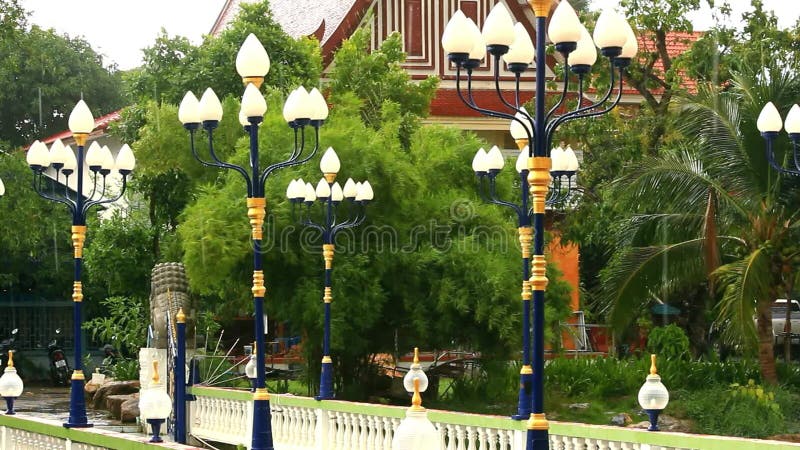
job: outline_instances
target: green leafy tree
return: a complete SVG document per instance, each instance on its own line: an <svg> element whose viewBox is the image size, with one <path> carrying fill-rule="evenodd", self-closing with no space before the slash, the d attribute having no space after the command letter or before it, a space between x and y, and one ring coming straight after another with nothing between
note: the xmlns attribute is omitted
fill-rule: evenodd
<svg viewBox="0 0 800 450"><path fill-rule="evenodd" d="M0 4L0 95L0 141L15 147L26 144L37 138L62 131L67 128L67 118L76 101L83 97L92 108L95 117L118 109L122 102L119 75L113 67L105 68L101 57L85 40L57 34L53 29L45 30L35 25L27 26L27 13L16 0L10 0Z"/></svg>

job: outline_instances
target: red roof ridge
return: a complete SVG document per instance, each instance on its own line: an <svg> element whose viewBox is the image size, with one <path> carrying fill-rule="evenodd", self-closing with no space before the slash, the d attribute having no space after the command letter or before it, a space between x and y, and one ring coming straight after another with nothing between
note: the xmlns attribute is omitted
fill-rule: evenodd
<svg viewBox="0 0 800 450"><path fill-rule="evenodd" d="M121 109L102 116L95 119L95 126L93 132L104 131L110 123L115 122L121 119ZM66 139L72 137L72 133L70 130L66 130L41 139L40 141L46 144L51 143L58 139Z"/></svg>

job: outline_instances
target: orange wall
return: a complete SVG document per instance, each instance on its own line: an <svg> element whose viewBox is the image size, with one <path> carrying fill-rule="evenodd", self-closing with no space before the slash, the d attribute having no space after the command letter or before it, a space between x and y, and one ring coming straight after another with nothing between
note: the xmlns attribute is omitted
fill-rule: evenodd
<svg viewBox="0 0 800 450"><path fill-rule="evenodd" d="M568 282L572 288L570 304L572 311L580 310L579 289L579 249L577 245L570 243L562 246L558 231L552 230L552 239L548 244L548 249L550 257L562 273L564 280Z"/></svg>

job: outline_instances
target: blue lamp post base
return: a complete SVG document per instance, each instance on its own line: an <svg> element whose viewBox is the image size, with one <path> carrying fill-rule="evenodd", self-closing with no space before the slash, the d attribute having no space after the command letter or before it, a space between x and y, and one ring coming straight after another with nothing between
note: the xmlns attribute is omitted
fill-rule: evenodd
<svg viewBox="0 0 800 450"><path fill-rule="evenodd" d="M329 357L325 356L323 360L322 365L321 373L320 390L319 395L314 398L317 400L329 400L334 398L333 383L332 377L333 375L333 364Z"/></svg>
<svg viewBox="0 0 800 450"><path fill-rule="evenodd" d="M92 427L94 424L89 423L87 419L84 392L84 379L71 379L70 404L70 412L68 421L62 425L66 428L85 428Z"/></svg>
<svg viewBox="0 0 800 450"><path fill-rule="evenodd" d="M272 437L270 404L266 390L257 389L254 395L254 426L251 450L274 450Z"/></svg>
<svg viewBox="0 0 800 450"><path fill-rule="evenodd" d="M160 443L164 441L160 436L161 427L165 420L166 419L147 419L147 423L151 425L152 432L152 436L149 442L154 443Z"/></svg>
<svg viewBox="0 0 800 450"><path fill-rule="evenodd" d="M649 417L650 425L647 431L659 431L658 422L658 418L662 410L653 409L645 410Z"/></svg>
<svg viewBox="0 0 800 450"><path fill-rule="evenodd" d="M7 407L6 415L15 415L16 413L14 410L14 403L15 397L5 397L5 399Z"/></svg>
<svg viewBox="0 0 800 450"><path fill-rule="evenodd" d="M532 373L524 373L520 375L520 386L518 402L518 413L510 417L514 420L526 420L530 417L532 378Z"/></svg>

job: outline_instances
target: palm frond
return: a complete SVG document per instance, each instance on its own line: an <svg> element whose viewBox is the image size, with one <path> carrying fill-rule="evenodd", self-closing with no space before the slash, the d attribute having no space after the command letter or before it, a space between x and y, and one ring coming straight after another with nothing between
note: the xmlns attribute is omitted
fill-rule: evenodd
<svg viewBox="0 0 800 450"><path fill-rule="evenodd" d="M717 326L723 330L723 337L727 342L742 344L752 348L757 344L755 321L756 308L759 301L771 301L770 296L771 279L770 272L771 267L770 258L764 250L758 248L742 259L719 267L713 274L714 279L722 293L722 297L717 306Z"/></svg>

